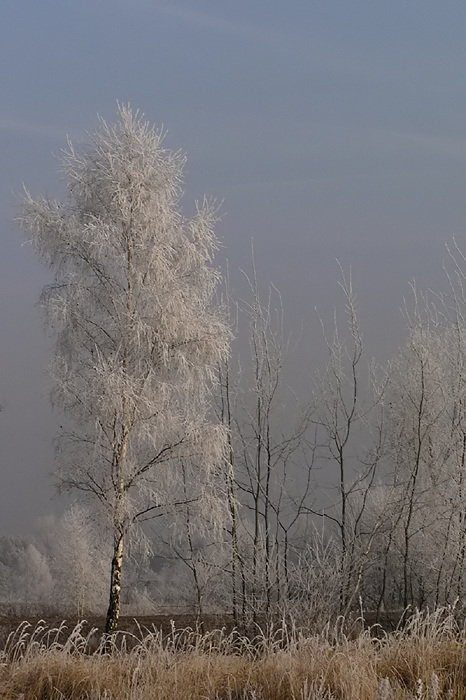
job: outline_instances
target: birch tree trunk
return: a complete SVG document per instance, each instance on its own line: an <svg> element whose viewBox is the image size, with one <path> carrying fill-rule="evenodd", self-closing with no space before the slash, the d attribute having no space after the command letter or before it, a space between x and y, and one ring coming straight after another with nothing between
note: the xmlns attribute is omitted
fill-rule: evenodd
<svg viewBox="0 0 466 700"><path fill-rule="evenodd" d="M116 631L120 614L121 592L121 581L123 558L124 535L121 533L116 536L114 542L114 548L111 568L109 605L106 618L105 633L112 634Z"/></svg>

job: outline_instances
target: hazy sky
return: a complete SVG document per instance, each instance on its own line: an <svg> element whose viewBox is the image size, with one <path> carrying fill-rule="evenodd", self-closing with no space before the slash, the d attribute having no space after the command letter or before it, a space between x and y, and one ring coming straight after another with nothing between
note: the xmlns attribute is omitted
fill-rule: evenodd
<svg viewBox="0 0 466 700"><path fill-rule="evenodd" d="M289 327L305 326L299 372L311 371L320 346L314 308L329 319L338 300L336 257L346 270L351 264L369 349L386 359L404 339L400 306L414 276L422 287L440 287L445 243L454 235L466 247L466 4L425 0L358 1L298 0L2 0L0 14L1 101L0 106L0 245L0 402L5 406L0 418L0 534L28 531L36 520L58 506L51 502L52 439L57 423L49 408L45 373L53 342L44 335L35 302L48 276L35 260L14 222L16 196L24 182L33 194L61 195L56 158L68 135L77 144L97 126L97 113L111 122L115 115L117 100L141 109L149 120L167 128L166 145L188 152L185 207L205 193L224 200L224 217L219 228L232 269L248 268L253 237L260 279L272 281L282 292Z"/></svg>

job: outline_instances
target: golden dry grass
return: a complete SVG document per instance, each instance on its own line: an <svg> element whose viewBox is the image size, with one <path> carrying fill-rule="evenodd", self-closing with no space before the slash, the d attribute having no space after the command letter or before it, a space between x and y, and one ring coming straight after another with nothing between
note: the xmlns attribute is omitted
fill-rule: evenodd
<svg viewBox="0 0 466 700"><path fill-rule="evenodd" d="M353 639L344 635L341 623L333 628L328 625L320 635L307 636L286 627L260 634L253 640L220 630L202 635L190 630L175 631L165 637L157 630L140 630L138 635L124 633L98 646L99 637L95 631L84 634L82 624L67 632L65 626L49 630L43 623L32 628L25 622L10 636L1 653L0 678L0 698L28 700L127 700L389 700L415 698L438 700L445 698L466 699L466 632L448 611L414 615L403 630L387 635L374 634L375 630L362 632Z"/></svg>

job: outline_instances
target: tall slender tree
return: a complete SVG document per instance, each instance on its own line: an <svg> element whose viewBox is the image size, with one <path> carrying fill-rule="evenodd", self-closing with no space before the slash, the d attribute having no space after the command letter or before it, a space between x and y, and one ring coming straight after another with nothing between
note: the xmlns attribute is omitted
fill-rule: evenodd
<svg viewBox="0 0 466 700"><path fill-rule="evenodd" d="M21 221L39 255L54 272L54 282L43 290L41 298L47 320L57 339L51 371L54 381L53 400L72 416L73 429L63 432L59 441L59 479L63 486L97 498L109 516L113 538L110 591L106 633L114 632L118 624L124 544L131 529L145 520L176 508L184 499L185 480L196 473L195 486L189 493L193 506L210 508L211 517L221 517L219 493L213 486L221 464L226 463L226 431L210 414L210 394L217 367L228 354L230 332L220 310L212 300L220 274L210 265L217 242L214 232L217 208L205 200L191 219L185 218L179 209L184 157L162 148L162 135L128 107L121 107L114 126L101 121L99 130L90 138L90 144L78 153L70 142L61 162L69 194L64 203L24 196Z"/></svg>

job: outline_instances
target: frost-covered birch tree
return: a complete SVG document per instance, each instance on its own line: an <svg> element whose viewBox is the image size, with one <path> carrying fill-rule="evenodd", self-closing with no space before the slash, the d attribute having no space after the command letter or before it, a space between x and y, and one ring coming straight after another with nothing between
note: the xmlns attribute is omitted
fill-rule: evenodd
<svg viewBox="0 0 466 700"><path fill-rule="evenodd" d="M451 288L448 295L418 295L414 287L415 310L407 315L409 335L406 344L392 363L387 395L384 454L385 472L389 480L387 488L393 495L379 506L385 513L385 525L376 544L379 551L379 574L376 578L379 599L378 606L428 606L448 605L463 597L466 582L465 569L466 537L465 518L466 410L466 334L465 299L462 287L464 258L458 248L453 259L455 276L450 278Z"/></svg>
<svg viewBox="0 0 466 700"><path fill-rule="evenodd" d="M381 419L379 413L386 387L386 379L378 380L371 362L367 362L368 381L365 388L361 374L367 359L365 353L362 334L359 322L357 301L353 288L351 273L346 277L342 269L340 285L344 296L347 328L347 337L342 336L335 315L333 336L328 337L323 322L322 327L328 355L327 367L316 383L315 438L314 447L319 458L328 464L334 480L327 488L336 492L336 499L320 512L314 507L309 510L312 514L322 516L335 527L341 555L340 563L342 587L340 594L340 609L344 613L349 611L358 594L365 565L370 553L372 539L379 526L378 520L374 520L372 532L363 534L364 516L371 490L376 480L381 454L381 436L378 424Z"/></svg>
<svg viewBox="0 0 466 700"><path fill-rule="evenodd" d="M122 566L125 542L133 527L156 515L175 510L183 499L185 478L197 474L189 496L193 505L219 517L221 510L214 485L219 468L225 461L226 430L210 416L210 393L216 369L228 353L230 331L213 299L219 275L210 263L218 242L214 233L217 208L206 200L189 220L182 215L180 201L184 156L162 148L163 135L128 107L121 107L114 126L101 121L99 130L90 137L90 144L78 151L69 143L61 161L68 194L65 202L24 196L21 221L41 259L52 269L55 281L44 289L41 298L48 325L56 335L56 349L51 371L54 382L52 400L70 414L74 428L63 433L59 441L59 478L62 486L96 497L108 515L113 535L109 608L106 625L107 634L115 630L119 615Z"/></svg>

